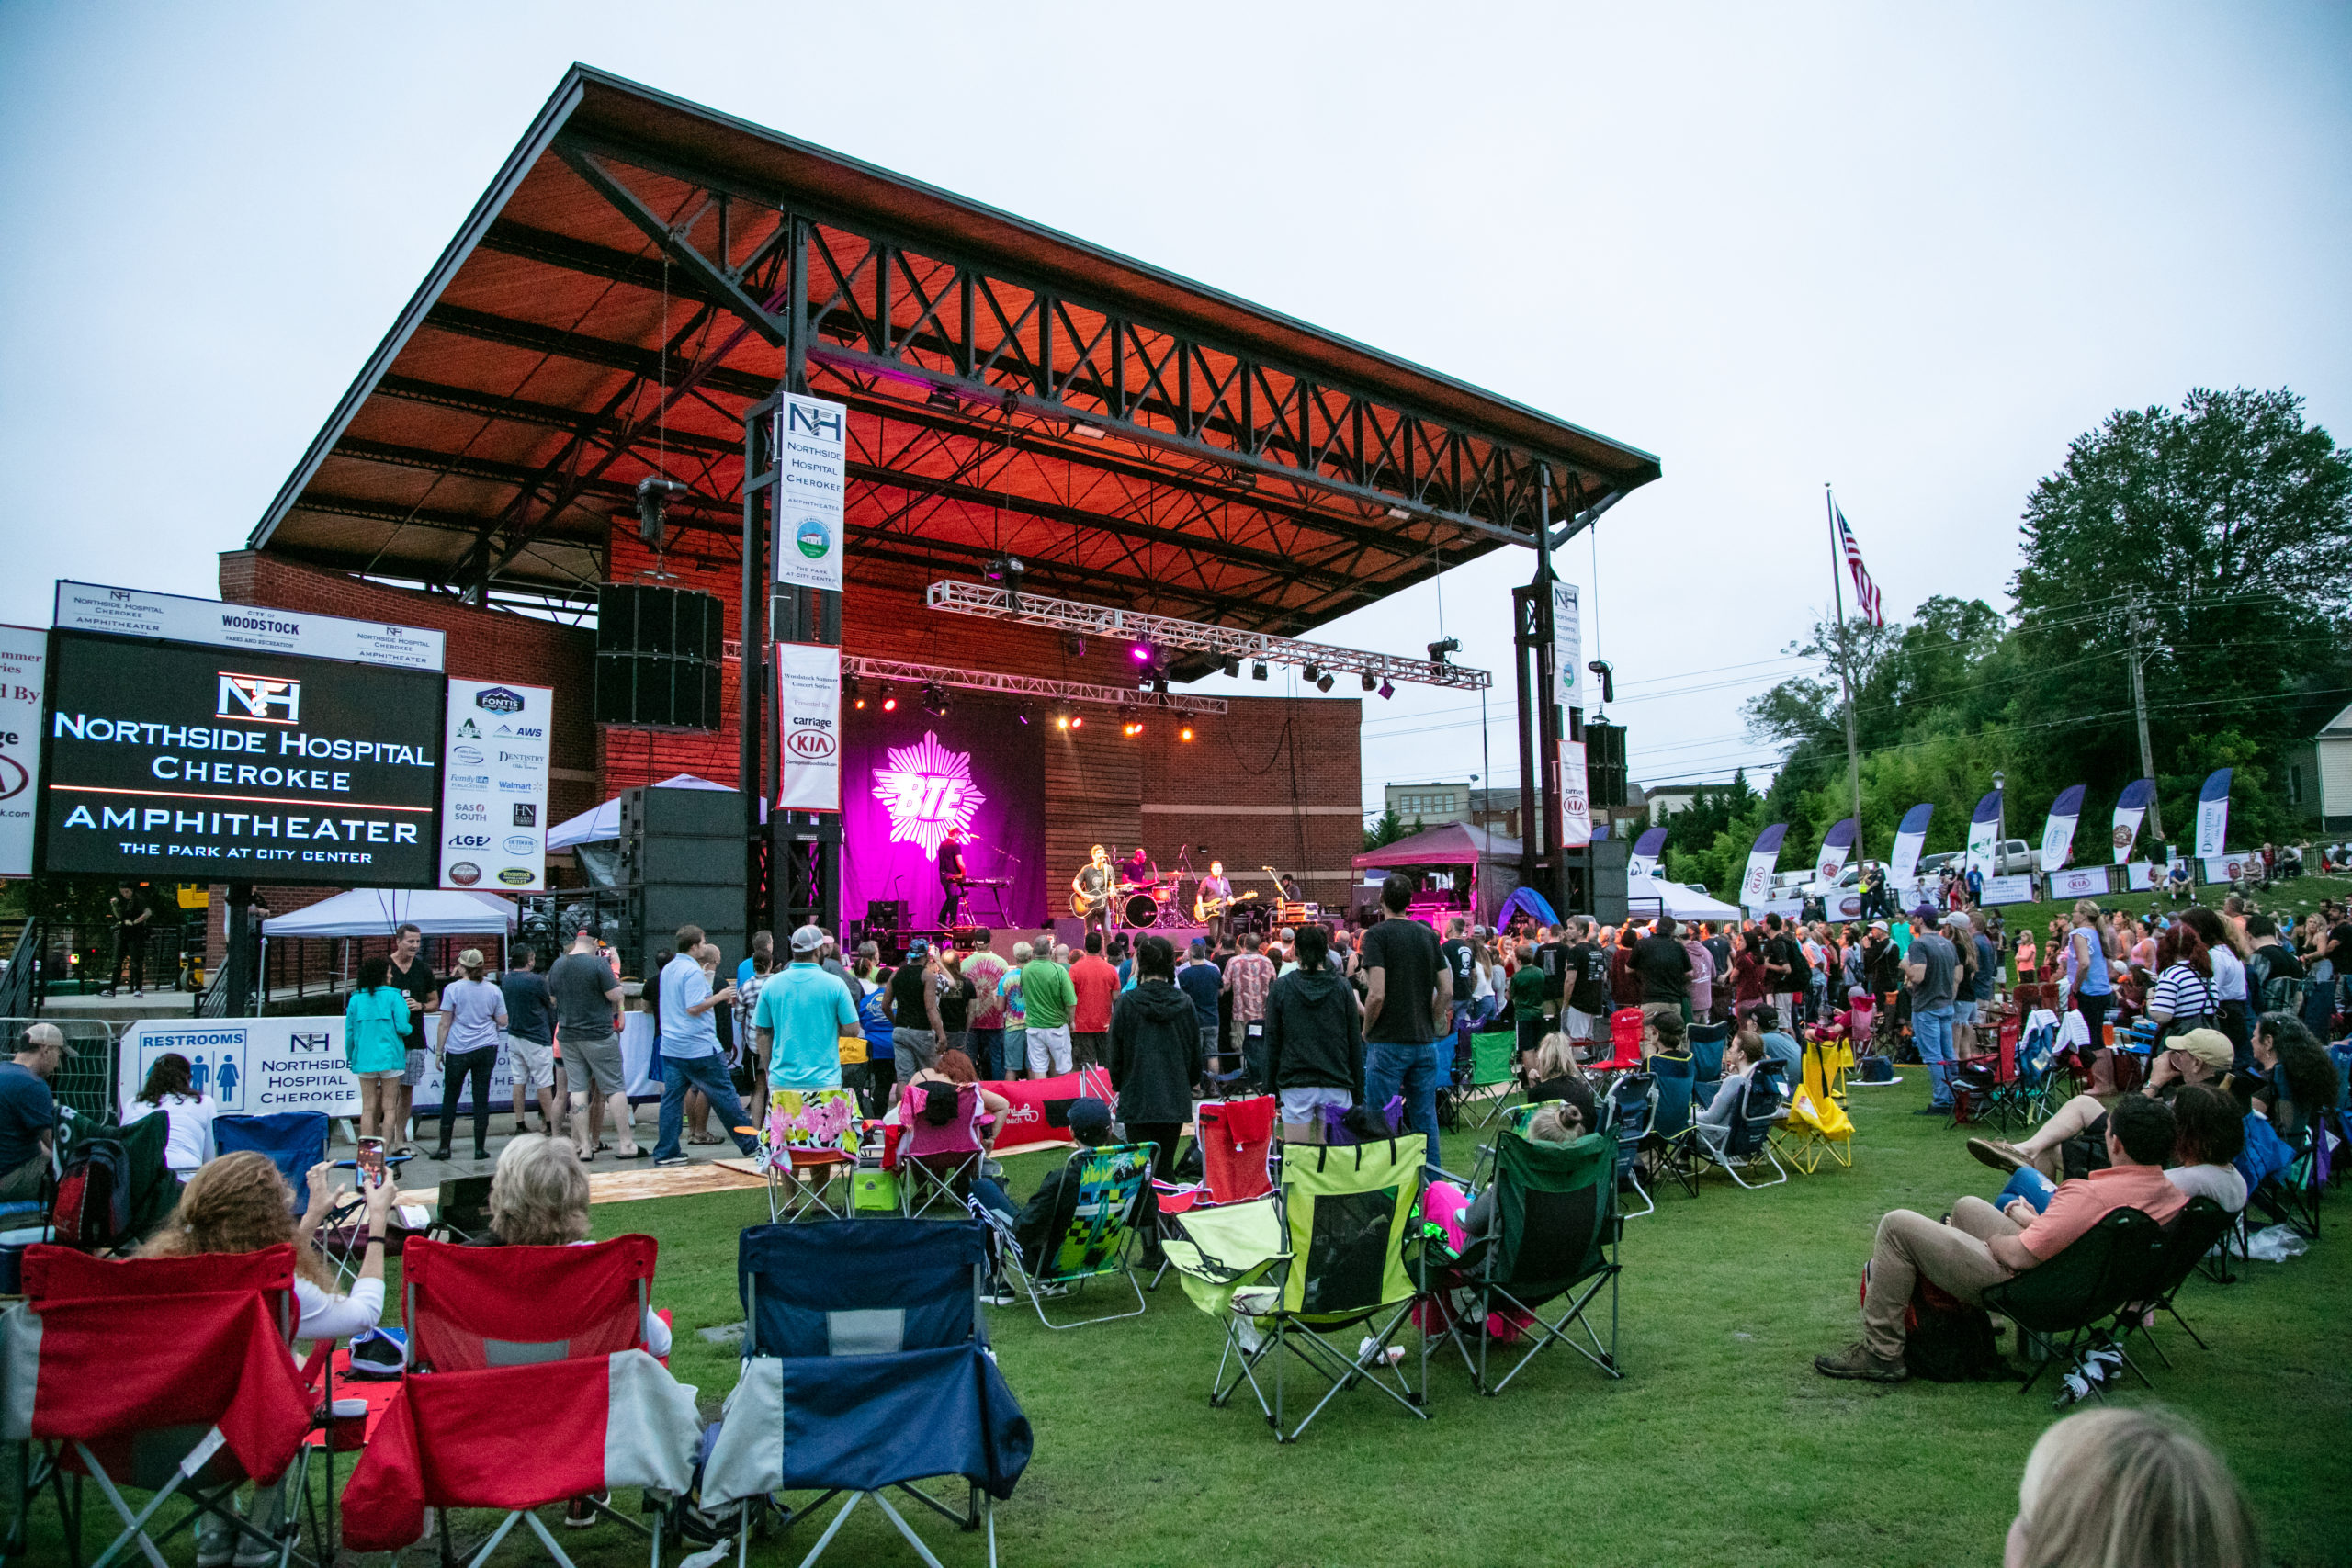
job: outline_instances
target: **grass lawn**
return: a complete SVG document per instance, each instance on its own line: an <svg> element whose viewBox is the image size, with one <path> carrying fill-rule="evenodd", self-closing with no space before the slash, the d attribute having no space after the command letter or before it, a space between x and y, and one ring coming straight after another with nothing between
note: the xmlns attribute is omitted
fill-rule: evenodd
<svg viewBox="0 0 2352 1568"><path fill-rule="evenodd" d="M1958 1192L1992 1193L1999 1184L1937 1119L1912 1117L1926 1090L1915 1067L1898 1088L1853 1091L1857 1165L1756 1193L1711 1178L1696 1200L1670 1191L1656 1214L1631 1222L1624 1249L1621 1382L1555 1351L1492 1400L1472 1394L1460 1371L1434 1361L1427 1423L1367 1392L1336 1401L1297 1445L1277 1446L1245 1393L1222 1411L1205 1402L1218 1335L1170 1280L1141 1318L1049 1335L1025 1307L989 1314L1003 1369L1036 1430L1035 1459L998 1521L1005 1563L1490 1563L1989 1564L1997 1562L2025 1453L2051 1419L2049 1379L2029 1397L2004 1384L1880 1386L1822 1380L1810 1359L1858 1336L1857 1285L1876 1214L1893 1205L1939 1213ZM2200 1424L2249 1487L2279 1562L2343 1562L2352 1556L2352 1382L2342 1313L2352 1297L2352 1251L2339 1195L2327 1238L2308 1255L2226 1287L2193 1281L2182 1305L2214 1348L2200 1352L2169 1322L2156 1331L2178 1365L2169 1372L2143 1352L2158 1388L2121 1397L2166 1402ZM646 1230L663 1243L655 1302L673 1310L679 1333L673 1367L713 1414L736 1376L733 1356L694 1332L737 1320L732 1271L738 1229L766 1218L756 1190L597 1207L599 1234ZM914 1562L883 1520L861 1508L833 1549L853 1565ZM563 1536L583 1568L644 1562L643 1544L610 1525ZM755 1562L796 1562L814 1540L805 1527L754 1549ZM37 1513L31 1562L63 1562L51 1509ZM950 1566L984 1561L978 1540L928 1530ZM1016 1191L1035 1185L1047 1156L1012 1162Z"/></svg>

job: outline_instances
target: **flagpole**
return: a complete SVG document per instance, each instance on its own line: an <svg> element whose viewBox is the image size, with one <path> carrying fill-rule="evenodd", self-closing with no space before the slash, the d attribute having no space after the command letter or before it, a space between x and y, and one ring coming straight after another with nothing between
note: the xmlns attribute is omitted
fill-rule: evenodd
<svg viewBox="0 0 2352 1568"><path fill-rule="evenodd" d="M1855 711L1849 671L1850 657L1842 597L1843 549L1830 486L1825 481L1825 503L1832 555L1833 588L1838 627L1839 671L1844 702L1844 721L1849 763L1849 784L1855 835L1853 851L1858 868L1867 861L1860 787Z"/></svg>

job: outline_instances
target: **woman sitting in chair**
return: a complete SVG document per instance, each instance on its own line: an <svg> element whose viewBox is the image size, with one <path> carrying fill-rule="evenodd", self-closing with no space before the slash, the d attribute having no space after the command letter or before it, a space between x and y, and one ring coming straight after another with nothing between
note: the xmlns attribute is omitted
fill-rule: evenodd
<svg viewBox="0 0 2352 1568"><path fill-rule="evenodd" d="M175 1051L157 1056L129 1114L124 1119L124 1125L159 1112L166 1117L169 1131L164 1155L166 1167L184 1183L215 1154L213 1122L217 1108L212 1100L194 1090L189 1059Z"/></svg>
<svg viewBox="0 0 2352 1568"><path fill-rule="evenodd" d="M1720 1158L1731 1131L1739 1121L1746 1096L1757 1066L1766 1058L1765 1049L1753 1022L1744 1023L1725 1044L1722 1077L1713 1099L1701 1110L1693 1123L1712 1156Z"/></svg>
<svg viewBox="0 0 2352 1568"><path fill-rule="evenodd" d="M940 1051L935 1066L921 1069L901 1087L901 1106L908 1103L907 1090L927 1084L944 1084L953 1089L963 1085L978 1085L976 1066L967 1053L952 1047ZM983 1120L975 1132L986 1156L992 1157L995 1139L1010 1103L1006 1098L984 1088L978 1088L978 1113ZM929 1096L918 1092L912 1102L921 1109L901 1115L929 1115ZM933 1124L945 1125L944 1115Z"/></svg>
<svg viewBox="0 0 2352 1568"><path fill-rule="evenodd" d="M2335 1105L2342 1088L2328 1053L2299 1018L2286 1012L2269 1012L2258 1018L2250 1038L2255 1068L2231 1084L2245 1108L2263 1115L2284 1140L2300 1146L2310 1114Z"/></svg>
<svg viewBox="0 0 2352 1568"><path fill-rule="evenodd" d="M1494 1224L1497 1185L1492 1183L1474 1199L1456 1184L1442 1180L1430 1183L1423 1206L1427 1217L1445 1229L1452 1250L1458 1254L1487 1235ZM1572 1101L1557 1101L1539 1106L1521 1133L1532 1143L1558 1145L1570 1145L1591 1132L1593 1125L1587 1113L1579 1112Z"/></svg>
<svg viewBox="0 0 2352 1568"><path fill-rule="evenodd" d="M469 1244L477 1247L551 1247L588 1245L590 1191L587 1173L571 1140L527 1133L512 1138L496 1161L488 1200L490 1231ZM672 1346L672 1327L647 1305L642 1325L646 1349L657 1358L668 1356Z"/></svg>
<svg viewBox="0 0 2352 1568"><path fill-rule="evenodd" d="M309 1206L299 1223L291 1214L292 1192L274 1164L258 1151L239 1151L215 1158L194 1173L164 1226L139 1249L138 1257L254 1253L285 1243L295 1247L294 1289L300 1336L306 1340L344 1339L377 1326L384 1303L384 1234L401 1194L390 1176L366 1190L367 1241L362 1267L347 1295L336 1293L325 1261L310 1241L334 1198L333 1165L322 1161L308 1173ZM197 1543L198 1568L222 1568L233 1561L254 1562L249 1537L232 1550L232 1533L226 1523L208 1516ZM244 1517L257 1529L273 1534L284 1514L286 1482L258 1484Z"/></svg>
<svg viewBox="0 0 2352 1568"><path fill-rule="evenodd" d="M1546 1034L1533 1057L1526 1096L1530 1103L1564 1100L1576 1109L1585 1131L1598 1126L1596 1096L1577 1061L1571 1041L1565 1033Z"/></svg>

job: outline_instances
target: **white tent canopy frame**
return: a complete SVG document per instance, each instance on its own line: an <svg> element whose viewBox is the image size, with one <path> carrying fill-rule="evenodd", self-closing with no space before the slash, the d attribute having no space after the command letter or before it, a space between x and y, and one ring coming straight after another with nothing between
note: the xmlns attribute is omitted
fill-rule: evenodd
<svg viewBox="0 0 2352 1568"><path fill-rule="evenodd" d="M573 849L582 844L616 840L620 837L619 799L618 795L549 829L546 845L549 852ZM682 773L659 782L651 787L725 791L730 787L688 773Z"/></svg>
<svg viewBox="0 0 2352 1568"><path fill-rule="evenodd" d="M266 919L262 927L264 936L273 938L389 937L403 923L415 924L425 936L491 934L512 935L518 919L516 906L495 893L456 890L368 888L350 890L312 905Z"/></svg>

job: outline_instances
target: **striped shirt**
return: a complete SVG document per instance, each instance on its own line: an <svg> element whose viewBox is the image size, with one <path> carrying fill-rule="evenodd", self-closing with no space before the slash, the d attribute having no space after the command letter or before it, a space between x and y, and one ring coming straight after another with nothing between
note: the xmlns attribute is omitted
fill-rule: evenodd
<svg viewBox="0 0 2352 1568"><path fill-rule="evenodd" d="M2207 981L2186 964L2175 963L2163 972L2150 992L2146 1010L2152 1014L2164 1014L2175 1019L2191 1018L2212 1014L2216 1010L2212 990Z"/></svg>

